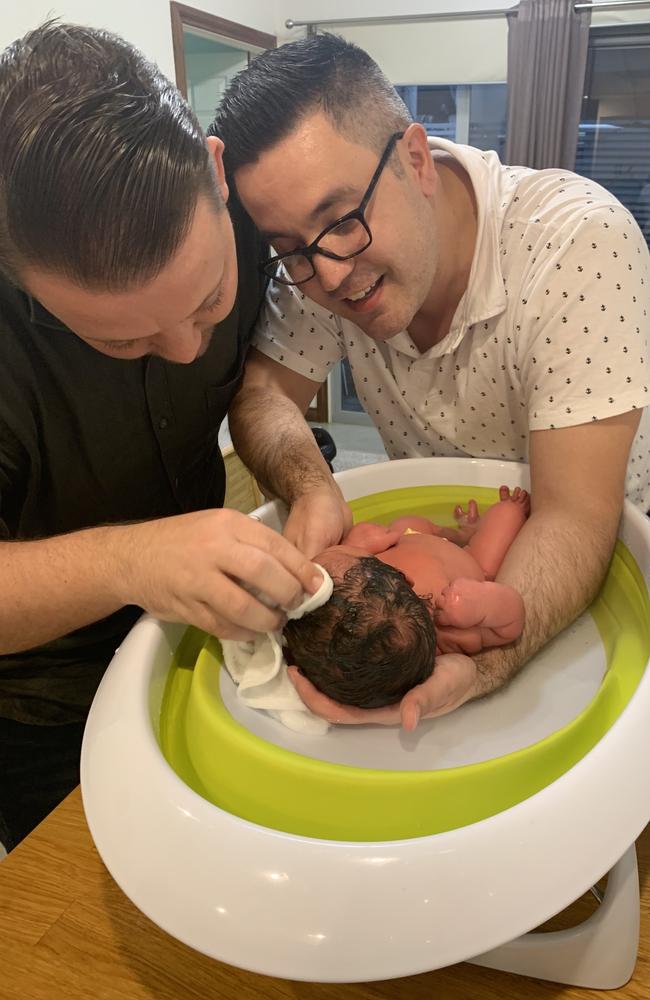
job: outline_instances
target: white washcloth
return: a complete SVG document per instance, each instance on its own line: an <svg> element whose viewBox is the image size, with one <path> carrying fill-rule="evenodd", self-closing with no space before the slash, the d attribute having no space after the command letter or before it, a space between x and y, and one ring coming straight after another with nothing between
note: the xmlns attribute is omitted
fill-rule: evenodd
<svg viewBox="0 0 650 1000"><path fill-rule="evenodd" d="M237 695L248 707L263 709L290 729L299 732L314 735L321 735L327 732L329 725L326 721L314 715L301 700L289 678L282 647L282 638L279 630L260 635L253 641L221 640L224 663L237 687ZM286 613L289 619L297 619L325 603L332 594L333 582L326 570L319 566L324 581L314 595L307 595L299 607Z"/></svg>

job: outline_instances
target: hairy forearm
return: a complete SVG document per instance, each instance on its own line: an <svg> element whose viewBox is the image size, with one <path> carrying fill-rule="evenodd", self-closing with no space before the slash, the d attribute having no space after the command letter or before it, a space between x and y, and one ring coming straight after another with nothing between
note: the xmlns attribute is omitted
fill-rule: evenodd
<svg viewBox="0 0 650 1000"><path fill-rule="evenodd" d="M117 610L126 603L118 592L117 585L123 570L121 552L126 540L127 526L96 528L36 541L0 543L0 654L20 651L40 645L99 619Z"/></svg>
<svg viewBox="0 0 650 1000"><path fill-rule="evenodd" d="M508 584L521 594L525 607L525 625L520 638L507 648L489 649L475 657L478 676L477 696L481 697L506 684L537 651L578 617L592 601L606 572L612 552L616 533L615 527L603 527L613 519L571 517L569 513L551 510L537 512L532 515L509 550L497 578L500 583Z"/></svg>
<svg viewBox="0 0 650 1000"><path fill-rule="evenodd" d="M308 490L325 486L334 488L333 479L316 443L314 436L295 403L284 395L272 388L256 388L247 392L245 387L236 397L229 412L229 426L235 449L245 464L253 473L267 495L279 497L290 505Z"/></svg>

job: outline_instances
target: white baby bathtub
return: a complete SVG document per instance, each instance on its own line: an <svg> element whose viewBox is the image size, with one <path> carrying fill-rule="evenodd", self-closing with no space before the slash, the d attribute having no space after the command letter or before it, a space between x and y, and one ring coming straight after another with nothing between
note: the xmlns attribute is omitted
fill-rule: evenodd
<svg viewBox="0 0 650 1000"><path fill-rule="evenodd" d="M623 984L633 971L638 941L639 906L634 841L650 818L650 674L646 669L630 701L593 748L546 787L487 818L431 835L389 840L327 839L272 829L212 804L185 784L166 762L159 744L161 706L172 659L185 629L144 616L120 647L103 680L90 713L83 743L81 770L84 807L94 841L111 874L136 905L162 928L208 956L260 973L298 980L351 982L406 976L465 960L580 985L605 988ZM588 614L547 648L504 692L443 719L423 723L413 737L382 727L337 728L315 741L290 732L268 717L241 707L227 678L220 687L227 710L256 736L296 753L362 768L453 768L511 753L570 723L598 693L606 659ZM488 487L527 485L527 468L510 463L472 460L417 459L350 470L337 477L347 499L433 483ZM594 916L579 928L553 934L527 933L580 896L610 870L606 898ZM650 527L647 519L627 503L619 533L646 583L650 578ZM267 524L280 528L281 514L273 503L256 512Z"/></svg>

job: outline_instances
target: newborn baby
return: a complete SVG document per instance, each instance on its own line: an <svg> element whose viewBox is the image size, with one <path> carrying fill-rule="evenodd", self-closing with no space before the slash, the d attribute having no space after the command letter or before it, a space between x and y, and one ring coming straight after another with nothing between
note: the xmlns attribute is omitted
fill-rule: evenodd
<svg viewBox="0 0 650 1000"><path fill-rule="evenodd" d="M330 547L315 557L335 581L331 600L302 619L289 622L284 631L288 663L295 664L318 689L339 703L374 709L399 701L412 687L423 682L433 671L436 653L460 652L471 656L485 647L508 644L520 636L524 621L523 600L514 589L493 581L509 548L530 512L530 499L525 490L500 487L500 500L479 517L476 502L471 500L465 513L459 506L454 510L458 529L443 528L420 516L401 517L388 526L364 522L354 526L340 545Z"/></svg>

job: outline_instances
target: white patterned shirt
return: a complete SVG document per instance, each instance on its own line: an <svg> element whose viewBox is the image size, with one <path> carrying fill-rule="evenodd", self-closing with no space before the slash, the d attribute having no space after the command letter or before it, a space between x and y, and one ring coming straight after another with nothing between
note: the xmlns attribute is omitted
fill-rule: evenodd
<svg viewBox="0 0 650 1000"><path fill-rule="evenodd" d="M495 154L435 138L429 145L455 156L470 176L478 208L476 245L469 280L446 337L422 354L404 330L383 344L368 337L351 321L334 315L304 296L299 288L272 283L254 343L262 353L316 382L323 382L339 360L347 356L360 401L379 430L389 457L465 456L527 461L529 431L568 427L620 414L650 403L648 360L650 321L650 254L633 217L610 193L592 181L566 171L503 166ZM630 456L626 494L644 510L650 510L650 413L646 408Z"/></svg>

